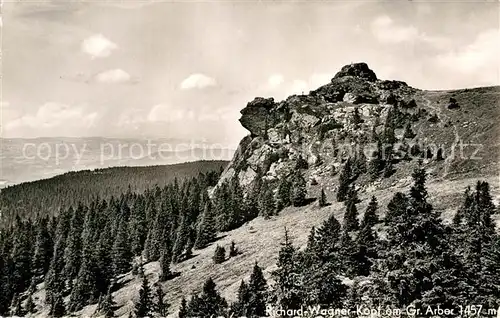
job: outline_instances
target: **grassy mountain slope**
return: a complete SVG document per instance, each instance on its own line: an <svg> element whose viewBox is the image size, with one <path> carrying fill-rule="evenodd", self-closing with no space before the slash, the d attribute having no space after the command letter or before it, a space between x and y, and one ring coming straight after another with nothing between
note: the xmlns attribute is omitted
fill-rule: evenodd
<svg viewBox="0 0 500 318"><path fill-rule="evenodd" d="M193 292L199 292L206 278L211 276L219 287L222 294L228 301L234 301L238 287L242 279L247 280L250 276L253 264L257 261L262 268L267 279L275 268L278 253L283 239L285 226L287 228L295 246L304 247L312 225L318 227L332 212L336 215L337 219L342 220L344 209L343 203L335 202L334 192L327 193L328 199L332 204L323 208L319 208L316 202L304 207L296 208L289 207L282 211L280 215L269 220L259 217L239 228L230 232L220 233L218 241L206 248L195 251L194 257L172 267L173 272L181 272L179 276L162 284L167 292L167 299L172 306L169 317L176 317L176 313L182 297L188 297ZM428 184L428 190L431 195L430 201L438 211L441 211L444 218L448 221L461 203L462 193L467 186L476 184L477 178L466 178L445 182L434 180ZM133 305L138 296L141 282L136 276L129 274L119 280L124 286L112 295L119 308L115 313L118 317L127 317L128 313L133 310ZM380 215L385 214L385 207L395 191L408 191L409 184L404 181L399 183L394 187L376 190L359 194L362 201L357 207L362 216L370 197L374 195L378 198L380 206ZM242 254L217 265L213 264L212 257L217 244L228 247L231 241L235 242ZM145 272L151 283L157 281L160 270L158 262L153 262L145 265ZM492 194L498 199L500 195L500 188L495 177L481 179L488 181L492 187ZM87 307L79 313L83 316L89 316L94 313L96 305ZM500 226L500 220L498 214L496 221ZM43 292L35 296L41 297Z"/></svg>

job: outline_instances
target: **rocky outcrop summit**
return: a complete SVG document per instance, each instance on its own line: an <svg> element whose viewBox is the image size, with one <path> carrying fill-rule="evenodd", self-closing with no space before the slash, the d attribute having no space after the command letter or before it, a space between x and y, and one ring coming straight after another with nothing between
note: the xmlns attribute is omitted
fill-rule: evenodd
<svg viewBox="0 0 500 318"><path fill-rule="evenodd" d="M257 97L241 110L240 124L249 131L249 135L242 140L232 160L225 170L218 185L236 176L244 190L249 190L256 179L260 178L275 186L278 180L285 178L298 169L304 169L304 162L308 162L304 174L316 183L329 179L329 184L336 184L330 180L336 177L340 167L348 157L359 156L359 145L363 146L362 151L368 162L378 144L374 140L374 135L382 136L386 128L386 118L390 112L395 126L395 142L408 150L414 143L443 141L450 146L456 142L458 129L448 117L438 118L442 114L437 96L448 96L419 90L411 87L401 81L378 79L375 73L364 63L355 63L343 67L328 83L304 95L293 95L281 101L276 101L272 98ZM445 159L442 165L448 169L453 164ZM405 131L410 126L410 132Z"/></svg>
<svg viewBox="0 0 500 318"><path fill-rule="evenodd" d="M260 176L272 182L289 174L294 170L298 160L306 160L310 166L314 166L319 170L332 169L346 159L336 149L336 145L363 142L369 140L372 129L382 129L383 119L391 105L408 102L416 91L403 82L378 80L374 72L364 62L344 66L329 82L306 95L293 95L282 101L277 102L272 98L257 97L241 110L240 123L251 133L241 141L233 159L224 172L220 182L224 182L237 174L243 188L247 188ZM355 109L362 119L361 123L351 122ZM325 161L329 164L321 166Z"/></svg>
<svg viewBox="0 0 500 318"><path fill-rule="evenodd" d="M337 79L342 77L351 76L362 78L370 82L374 82L378 79L377 78L376 74L370 69L366 63L355 63L357 64L352 64L346 65L335 75L334 79Z"/></svg>

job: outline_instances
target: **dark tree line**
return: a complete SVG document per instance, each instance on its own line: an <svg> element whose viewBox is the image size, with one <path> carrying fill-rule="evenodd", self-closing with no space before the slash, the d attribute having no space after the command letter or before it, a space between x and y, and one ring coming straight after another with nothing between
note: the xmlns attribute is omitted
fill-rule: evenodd
<svg viewBox="0 0 500 318"><path fill-rule="evenodd" d="M57 216L42 216L23 220L18 216L15 223L0 232L0 314L21 314L34 311L32 295L38 283L45 282L45 304L50 307L51 315L57 316L80 310L86 305L106 301L99 306L104 311L110 312L110 297L115 279L131 270L134 257L141 256L147 261L160 261L162 273L159 280L166 280L171 277L170 262L178 262L190 257L195 244L200 247L214 240L217 233L207 188L215 186L218 178L210 172L200 174L181 183L176 178L172 183L161 188L157 186L140 193L128 190L118 197L112 197L108 200L98 198L86 204L80 203L75 206L60 210ZM68 296L69 302L63 301Z"/></svg>
<svg viewBox="0 0 500 318"><path fill-rule="evenodd" d="M488 183L479 181L475 188L466 190L463 202L451 224L445 224L428 200L425 170L418 166L412 175L413 183L408 193L395 193L388 205L383 219L379 217L380 208L375 197L371 198L362 216L357 206L360 202L354 182L358 164L348 161L345 174L349 181L343 200L345 209L343 220L339 221L333 214L317 228L312 228L305 249L296 249L286 230L284 242L278 254L277 268L272 274L274 284L269 287L260 267L255 263L249 280L240 282L237 301L230 304L222 297L212 279L207 279L200 292L182 301L179 317L233 315L254 317L265 316L266 304L294 309L310 305L321 305L334 308L353 307L362 301L373 308L379 305L403 308L412 305L423 310L429 306L458 310L464 303L482 304L484 309L499 307L500 282L500 238L492 218L497 209L492 200ZM170 264L188 259L196 248L202 248L214 242L219 231L235 228L258 215L266 217L279 213L279 207L304 204L306 193L303 175L299 171L288 178L280 180L276 190L267 182L257 183L246 197L235 178L229 180L216 189L210 200L208 190L217 181L206 173L180 183L176 180L163 188L155 187L140 193L129 191L108 200L100 199L61 210L57 216L22 220L19 216L13 225L0 232L0 314L23 315L37 310L33 297L37 284L45 282L46 296L44 300L52 316L58 317L96 303L100 313L108 318L113 316L114 306L112 294L116 287L116 278L130 271L137 272L142 281L134 313L137 317L168 313L170 309L161 284L151 284L140 264L133 269L140 255L145 261L160 261L160 283L171 278ZM217 263L225 261L226 250L219 246L213 260ZM239 254L232 243L233 256ZM352 280L352 284L345 284L346 276Z"/></svg>
<svg viewBox="0 0 500 318"><path fill-rule="evenodd" d="M27 218L51 217L57 215L59 210L78 205L79 201L86 206L98 198L109 200L112 196L117 197L129 190L133 192L141 193L157 185L161 187L173 182L175 178L181 179L195 177L200 173L207 173L210 179L217 180L221 170L228 163L224 161L200 161L170 165L139 167L118 167L70 172L51 178L18 184L4 188L0 197L0 206L2 213L0 220L0 229L15 225L16 216L20 216L23 220Z"/></svg>

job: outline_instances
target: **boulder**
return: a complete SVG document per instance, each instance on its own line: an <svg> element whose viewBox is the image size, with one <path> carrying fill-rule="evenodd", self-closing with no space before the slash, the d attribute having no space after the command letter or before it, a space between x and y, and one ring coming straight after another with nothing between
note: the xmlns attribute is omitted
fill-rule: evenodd
<svg viewBox="0 0 500 318"><path fill-rule="evenodd" d="M377 78L376 74L370 69L366 63L352 63L354 64L345 65L334 77L334 79L349 76L359 77L364 79L370 82L374 82L378 79Z"/></svg>
<svg viewBox="0 0 500 318"><path fill-rule="evenodd" d="M263 136L268 128L273 126L276 121L272 113L273 108L275 105L273 98L267 98L257 97L252 101L248 103L246 107L241 110L240 112L242 116L239 120L243 127L250 131L253 136Z"/></svg>

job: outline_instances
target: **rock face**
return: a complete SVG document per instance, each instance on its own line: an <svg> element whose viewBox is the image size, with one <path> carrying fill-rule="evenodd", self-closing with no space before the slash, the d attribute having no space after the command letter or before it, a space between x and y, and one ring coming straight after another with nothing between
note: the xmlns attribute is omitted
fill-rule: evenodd
<svg viewBox="0 0 500 318"><path fill-rule="evenodd" d="M271 113L275 105L273 98L268 98L256 97L253 101L249 102L245 108L241 110L242 117L241 117L240 121L243 127L249 130L253 136L257 136L263 134L268 128L273 126L274 122Z"/></svg>
<svg viewBox="0 0 500 318"><path fill-rule="evenodd" d="M322 171L328 171L333 167L338 167L346 159L339 156L347 151L334 149L335 144L349 145L369 140L373 129L381 131L385 116L392 105L411 99L416 90L399 81L381 81L365 63L357 63L344 66L331 81L306 95L294 95L278 103L272 98L257 97L241 110L240 123L251 133L241 141L233 159L227 167L219 182L225 182L236 175L244 190L248 190L259 175L270 182L276 184L278 180L295 171L299 160L309 163L309 173L319 180ZM356 110L362 122L354 122L353 117Z"/></svg>
<svg viewBox="0 0 500 318"><path fill-rule="evenodd" d="M342 77L351 76L362 78L370 82L374 82L377 81L377 77L375 73L370 69L366 63L353 63L355 64L346 65L335 75L334 79L337 79Z"/></svg>

